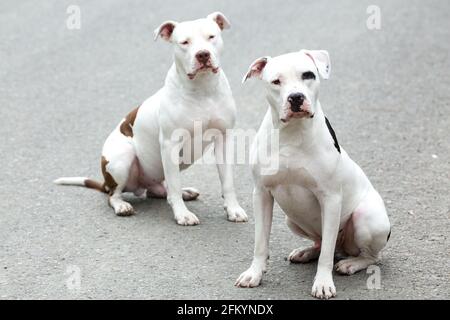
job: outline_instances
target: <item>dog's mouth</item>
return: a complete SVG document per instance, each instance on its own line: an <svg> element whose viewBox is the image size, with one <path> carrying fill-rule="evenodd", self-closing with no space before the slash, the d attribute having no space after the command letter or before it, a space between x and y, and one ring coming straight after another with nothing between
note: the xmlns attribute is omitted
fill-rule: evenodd
<svg viewBox="0 0 450 320"><path fill-rule="evenodd" d="M314 117L314 113L312 113L309 111L299 110L301 111L294 112L290 110L284 115L285 116L280 117L280 121L284 123L290 122L288 121L293 118L295 119L306 118L312 118Z"/></svg>
<svg viewBox="0 0 450 320"><path fill-rule="evenodd" d="M291 117L294 118L304 118L306 117L311 118L315 115L312 114L308 111L299 111L297 112L293 112L293 113Z"/></svg>
<svg viewBox="0 0 450 320"><path fill-rule="evenodd" d="M212 65L208 64L207 65L203 65L195 69L194 72L188 73L187 75L190 80L193 80L199 72L200 73L205 73L209 71L210 71L215 74L219 71L219 67L213 67Z"/></svg>

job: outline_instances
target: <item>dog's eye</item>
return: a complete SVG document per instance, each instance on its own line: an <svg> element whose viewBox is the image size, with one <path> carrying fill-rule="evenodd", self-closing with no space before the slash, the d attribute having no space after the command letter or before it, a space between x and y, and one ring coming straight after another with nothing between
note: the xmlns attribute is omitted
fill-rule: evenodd
<svg viewBox="0 0 450 320"><path fill-rule="evenodd" d="M271 82L271 83L275 85L280 85L281 83L282 82L278 79L274 80Z"/></svg>
<svg viewBox="0 0 450 320"><path fill-rule="evenodd" d="M305 71L302 75L302 79L305 80L311 80L309 79L315 80L315 78L316 78L314 73L310 71L306 72Z"/></svg>
<svg viewBox="0 0 450 320"><path fill-rule="evenodd" d="M215 37L215 35L211 35L207 38L210 40L214 39Z"/></svg>
<svg viewBox="0 0 450 320"><path fill-rule="evenodd" d="M186 40L179 43L182 45L186 45L190 43L188 42L190 41Z"/></svg>

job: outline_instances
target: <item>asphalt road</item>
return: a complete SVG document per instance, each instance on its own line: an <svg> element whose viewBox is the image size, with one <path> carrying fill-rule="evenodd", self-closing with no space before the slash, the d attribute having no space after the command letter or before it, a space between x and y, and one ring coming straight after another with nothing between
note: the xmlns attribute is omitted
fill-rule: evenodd
<svg viewBox="0 0 450 320"><path fill-rule="evenodd" d="M266 109L262 86L254 80L243 86L239 82L250 63L261 55L276 55L304 48L329 50L332 61L331 80L322 83L321 101L341 143L365 171L385 199L392 225L392 235L380 266L381 288L369 290L366 283L370 275L364 272L348 277L335 275L338 299L381 299L450 298L449 269L449 222L450 122L449 1L303 1L118 1L22 1L2 0L0 4L0 151L0 299L140 298L187 299L308 299L317 263L293 266L284 260L292 249L309 244L288 232L281 210L276 208L271 243L271 262L261 288L241 289L233 287L234 280L251 262L254 224L250 196L252 186L248 168L243 165L236 168L236 182L241 203L251 216L249 223L235 224L227 221L223 210L218 179L214 166L195 166L183 173L183 184L201 189L200 199L187 205L200 217L201 225L193 227L180 227L175 224L168 206L164 200L131 200L138 212L134 217L122 218L114 215L103 194L81 188L59 187L52 184L54 178L67 175L100 177L99 162L101 147L108 134L124 115L160 87L171 62L171 46L161 41L153 42L153 29L166 19L189 20L220 10L230 19L233 28L224 34L226 48L222 60L238 105L237 128L257 128ZM81 30L70 30L66 28L67 6L77 3L81 10ZM366 8L373 3L381 8L381 30L368 30Z"/></svg>

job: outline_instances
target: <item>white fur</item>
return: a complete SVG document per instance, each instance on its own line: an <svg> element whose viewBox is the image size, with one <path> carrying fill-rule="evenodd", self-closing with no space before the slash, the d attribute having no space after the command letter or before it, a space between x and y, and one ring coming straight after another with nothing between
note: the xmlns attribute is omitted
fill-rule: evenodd
<svg viewBox="0 0 450 320"><path fill-rule="evenodd" d="M74 185L83 186L85 185L85 181L89 178L83 177L62 177L52 181L56 184L61 185Z"/></svg>
<svg viewBox="0 0 450 320"><path fill-rule="evenodd" d="M329 77L329 58L327 53L307 50L283 55L274 58L266 57L267 61L263 69L251 67L245 78L258 77L264 80L267 88L267 98L270 106L262 123L251 151L252 160L256 163L252 169L255 185L253 197L255 220L255 246L254 257L251 267L238 278L235 285L243 287L253 287L259 285L269 257L269 242L274 202L275 200L286 214L288 227L298 235L314 241L316 246L308 249L295 249L288 258L293 262L307 262L319 256L317 271L312 290L312 296L319 298L331 298L337 293L332 279L333 260L337 241L339 241L339 249L350 255L358 256L340 262L335 266L338 272L350 274L360 270L377 261L379 252L387 242L390 226L383 201L359 166L352 160L340 145L340 154L325 123L325 118L318 98L319 82L319 73ZM271 134L273 129L279 129L279 152L270 156L278 158L279 171L271 175L261 175L262 164L257 161L258 149L267 148L267 143L273 140L262 138ZM288 99L289 94L300 92L307 98L302 106L306 111L301 114L292 111ZM316 80L302 80L302 74L309 71L315 74ZM320 56L322 66L318 66L314 58ZM280 85L273 85L273 79L281 79ZM342 237L338 238L338 230L345 230ZM253 63L261 63L260 59Z"/></svg>

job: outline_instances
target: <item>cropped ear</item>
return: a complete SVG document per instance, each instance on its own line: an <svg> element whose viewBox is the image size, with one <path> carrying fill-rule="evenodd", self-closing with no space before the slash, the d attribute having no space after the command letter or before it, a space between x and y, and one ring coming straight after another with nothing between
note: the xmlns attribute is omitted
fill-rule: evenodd
<svg viewBox="0 0 450 320"><path fill-rule="evenodd" d="M302 50L305 54L311 58L315 64L320 75L323 79L329 79L330 74L331 70L331 64L329 55L327 50Z"/></svg>
<svg viewBox="0 0 450 320"><path fill-rule="evenodd" d="M156 41L159 36L165 40L168 41L170 41L171 36L177 24L177 22L171 21L166 21L157 28L154 31L154 40Z"/></svg>
<svg viewBox="0 0 450 320"><path fill-rule="evenodd" d="M255 60L250 66L247 72L244 76L242 80L242 84L243 83L248 79L252 77L256 77L261 78L261 76L262 72L266 65L270 57L266 56L265 57L261 57Z"/></svg>
<svg viewBox="0 0 450 320"><path fill-rule="evenodd" d="M232 26L231 25L228 19L220 12L215 12L208 15L207 18L211 19L216 22L219 27L221 30L228 29Z"/></svg>

